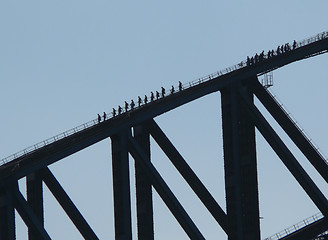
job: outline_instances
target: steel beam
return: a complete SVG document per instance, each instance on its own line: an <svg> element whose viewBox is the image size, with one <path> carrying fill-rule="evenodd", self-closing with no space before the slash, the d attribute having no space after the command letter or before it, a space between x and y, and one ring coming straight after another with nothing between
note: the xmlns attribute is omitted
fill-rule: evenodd
<svg viewBox="0 0 328 240"><path fill-rule="evenodd" d="M256 149L255 136L255 127L248 116L241 98L237 94L237 84L232 84L231 86L221 91L222 117L224 152L225 180L226 193L227 211L229 231L228 236L228 240L260 240L259 210L258 190L257 169ZM253 96L247 88L248 93L247 96L249 101L253 102Z"/></svg>
<svg viewBox="0 0 328 240"><path fill-rule="evenodd" d="M13 198L11 194L9 193L8 188L11 186L7 186L7 189L3 188L4 189L0 189L0 240L14 240L16 239L15 228L15 215Z"/></svg>
<svg viewBox="0 0 328 240"><path fill-rule="evenodd" d="M137 216L138 239L153 240L154 238L154 232L153 209L152 186L142 167L139 166L139 164L135 164L136 190ZM146 122L142 125L138 125L133 128L134 132L134 137L137 142L147 156L149 162L151 158L150 143L150 137L148 132L145 127L148 123Z"/></svg>
<svg viewBox="0 0 328 240"><path fill-rule="evenodd" d="M315 204L325 217L327 218L328 214L328 202L326 198L310 177L302 167L297 160L263 116L257 108L249 99L246 93L243 89L239 89L239 92L247 104L246 104L251 114L250 114L257 128L288 169L291 173Z"/></svg>
<svg viewBox="0 0 328 240"><path fill-rule="evenodd" d="M283 129L285 131L295 144L306 157L315 168L325 180L328 184L328 166L324 158L317 150L308 140L301 131L290 118L286 113L279 105L276 101L262 85L257 81L252 82L252 88L256 96Z"/></svg>
<svg viewBox="0 0 328 240"><path fill-rule="evenodd" d="M129 134L129 151L135 160L136 164L140 165L143 169L152 183L153 186L164 202L175 217L190 239L195 240L201 239L205 239L184 209L160 175L153 165L149 160L146 153L144 152L142 148L134 138Z"/></svg>
<svg viewBox="0 0 328 240"><path fill-rule="evenodd" d="M0 167L0 186L1 188L6 180L12 177L17 180L37 170L45 167L70 155L94 144L112 135L117 134L124 129L140 124L145 121L153 118L180 106L204 96L218 91L224 88L233 82L240 81L247 78L270 71L296 61L327 50L328 42L328 38L306 45L297 49L251 66L242 68L201 83L202 84L196 84L182 91L159 100L132 112L124 113L117 117L105 122L76 133L36 150L29 154L20 157ZM19 168L16 167L20 164Z"/></svg>
<svg viewBox="0 0 328 240"><path fill-rule="evenodd" d="M228 233L227 221L227 217L225 213L207 189L175 147L165 134L153 119L152 121L148 122L147 127L149 130L151 135L172 163L183 177L211 214L219 224L226 233Z"/></svg>
<svg viewBox="0 0 328 240"><path fill-rule="evenodd" d="M58 202L71 220L81 234L85 239L96 240L98 240L98 238L79 211L67 194L55 177L48 168L45 168L40 171L40 175L42 179Z"/></svg>
<svg viewBox="0 0 328 240"><path fill-rule="evenodd" d="M280 240L305 240L314 239L318 240L321 238L316 238L319 234L324 233L328 228L328 222L325 217L314 222L309 225L305 226L302 228L296 231L291 233L286 236L279 239Z"/></svg>
<svg viewBox="0 0 328 240"><path fill-rule="evenodd" d="M26 180L27 188L27 202L37 217L42 227L44 226L44 222L43 201L43 196L42 179L39 174L40 173L36 172L27 176ZM29 228L28 231L28 239L31 240L41 240L41 239L38 233Z"/></svg>
<svg viewBox="0 0 328 240"><path fill-rule="evenodd" d="M114 209L115 231L115 240L132 240L131 214L130 186L129 173L129 166L128 147L127 132L123 131L117 135L111 136L112 150L112 166L114 201Z"/></svg>
<svg viewBox="0 0 328 240"><path fill-rule="evenodd" d="M50 236L48 234L44 228L36 215L20 192L18 187L18 183L16 183L11 190L11 194L13 195L15 208L25 223L28 228L39 235L40 239L47 240L51 240Z"/></svg>

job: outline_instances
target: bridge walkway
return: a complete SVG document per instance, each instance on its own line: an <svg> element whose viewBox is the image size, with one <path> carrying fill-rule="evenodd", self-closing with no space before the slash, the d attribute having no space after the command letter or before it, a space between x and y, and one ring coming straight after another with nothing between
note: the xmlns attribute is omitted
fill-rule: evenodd
<svg viewBox="0 0 328 240"><path fill-rule="evenodd" d="M225 80L224 84L218 84L222 86L228 84L227 78L240 78L242 74L246 78L251 75L261 75L296 61L321 54L328 51L327 45L328 41L328 32L324 32L302 41L296 42L294 49L281 53L277 51L271 52L268 54L263 55L263 60L255 64L251 64L246 60L235 65L185 84L175 87L176 91L152 102L145 103L140 106L122 113L121 115L125 114L130 115L138 111L143 111L145 107L153 106L153 108L159 107L165 98L172 97L171 95L178 95L181 91L186 92L186 90L194 90L196 86L198 90L203 88L198 86L212 85L214 82ZM31 154L63 139L85 131L93 129L98 123L98 119L93 120L79 126L47 139L34 145L20 151L1 160L0 161L0 169L5 168L7 164L16 160L24 158ZM107 120L105 121L114 120L122 116L113 116L111 113L106 115ZM200 97L209 93L207 92L197 97Z"/></svg>
<svg viewBox="0 0 328 240"><path fill-rule="evenodd" d="M112 115L108 114L105 121L99 121L96 119L34 145L10 156L4 159L0 160L0 187L4 186L9 182L17 180L49 165L115 134L125 129L139 124L208 94L219 91L230 84L256 76L261 75L291 63L297 61L328 52L328 32L324 32L308 39L297 42L294 48L284 52L274 51L269 54L262 54L261 59L254 62L243 61L233 66L175 88L176 90L157 99L149 102L145 102L140 106L133 109L127 109L118 115ZM327 230L326 220L319 220L311 225L304 227L298 231L310 229L310 226L319 226L324 221L324 226ZM312 144L306 136L302 136L308 146ZM317 156L323 157L318 151ZM256 94L261 94L258 90Z"/></svg>

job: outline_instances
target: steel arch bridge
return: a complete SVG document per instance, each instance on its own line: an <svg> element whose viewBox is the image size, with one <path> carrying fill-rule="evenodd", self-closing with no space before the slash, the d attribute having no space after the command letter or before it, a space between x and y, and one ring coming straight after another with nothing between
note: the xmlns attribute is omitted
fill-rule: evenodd
<svg viewBox="0 0 328 240"><path fill-rule="evenodd" d="M30 147L0 161L0 240L16 240L15 225L15 209L28 227L28 236L29 240L44 239L51 239L44 226L43 199L43 182L47 186L82 236L86 239L98 239L96 234L52 173L48 166L94 144L107 138L111 139L112 154L115 233L115 240L132 239L129 167L129 153L135 162L138 239L147 240L154 239L153 203L152 192L154 188L190 239L205 239L195 224L152 163L150 149L150 137L152 137L226 234L229 240L260 240L260 234L258 187L255 129L259 131L319 210L320 214L314 216L293 227L266 239L328 239L326 232L328 228L328 200L300 164L254 103L254 95L258 99L328 184L328 164L322 155L272 95L269 90L258 81L259 76L291 63L328 52L328 32L324 32L305 40L284 45L276 50L261 54L228 68L192 82L167 89L170 93L165 93L165 89L147 99L137 101L137 105L126 103L125 109L121 108L101 118L89 122ZM222 209L214 198L156 122L154 118L178 107L214 92L221 92L222 124L223 132L226 210ZM23 196L18 185L18 180L26 177L27 197Z"/></svg>

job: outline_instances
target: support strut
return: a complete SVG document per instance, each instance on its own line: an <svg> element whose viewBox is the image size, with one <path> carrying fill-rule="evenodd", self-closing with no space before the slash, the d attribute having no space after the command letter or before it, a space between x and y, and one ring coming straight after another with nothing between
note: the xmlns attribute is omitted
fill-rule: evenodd
<svg viewBox="0 0 328 240"><path fill-rule="evenodd" d="M129 174L129 166L127 132L123 131L117 135L111 136L112 144L112 162L114 197L114 209L115 231L115 240L132 240L131 215L130 185Z"/></svg>
<svg viewBox="0 0 328 240"><path fill-rule="evenodd" d="M181 226L187 234L192 240L203 240L205 239L198 229L179 202L153 165L149 160L147 156L134 138L129 134L129 151L135 160L143 169L152 183L153 186L171 212L175 217Z"/></svg>
<svg viewBox="0 0 328 240"><path fill-rule="evenodd" d="M226 233L228 233L227 221L227 217L225 213L213 197L185 160L171 142L165 134L160 128L154 120L151 120L147 125L151 135L160 147L176 168L183 177L199 198L208 210Z"/></svg>
<svg viewBox="0 0 328 240"><path fill-rule="evenodd" d="M35 214L42 226L43 228L44 224L44 220L43 203L43 196L42 179L39 173L40 172L34 172L26 177L27 191L27 201L29 205ZM29 240L41 240L41 239L38 233L29 228L28 231L28 236Z"/></svg>
<svg viewBox="0 0 328 240"><path fill-rule="evenodd" d="M324 158L308 140L304 135L301 130L297 127L286 113L279 105L266 89L257 81L253 81L252 86L254 93L261 102L293 141L295 144L325 180L328 184L328 166Z"/></svg>
<svg viewBox="0 0 328 240"><path fill-rule="evenodd" d="M16 239L15 230L15 215L13 197L10 193L8 189L10 186L5 187L7 188L0 189L0 240L14 240Z"/></svg>
<svg viewBox="0 0 328 240"><path fill-rule="evenodd" d="M301 186L312 200L313 202L327 219L328 215L328 202L326 198L297 160L280 138L253 103L249 99L243 89L239 89L239 92L244 99L251 114L250 114L257 128L288 169Z"/></svg>
<svg viewBox="0 0 328 240"><path fill-rule="evenodd" d="M43 180L56 199L78 230L85 239L96 240L98 240L98 238L89 225L65 191L55 177L48 168L45 168L41 170L41 176Z"/></svg>
<svg viewBox="0 0 328 240"><path fill-rule="evenodd" d="M11 193L14 198L14 202L15 208L20 215L23 220L28 228L32 230L33 232L37 233L40 239L47 240L51 240L50 236L48 234L45 230L43 226L34 212L28 204L27 202L19 190L17 181L13 186L11 190Z"/></svg>
<svg viewBox="0 0 328 240"><path fill-rule="evenodd" d="M242 100L237 94L237 84L233 84L221 91L222 109L223 140L224 146L225 185L226 191L227 212L229 229L228 234L228 240L260 240L259 209L258 191L257 168L256 150L255 135L255 127L248 115ZM253 96L245 86L247 93L247 97L249 101L253 102Z"/></svg>
<svg viewBox="0 0 328 240"><path fill-rule="evenodd" d="M138 239L153 240L154 238L153 208L152 187L151 183L148 178L143 169L139 164L135 164L136 189L137 216ZM147 125L147 122L141 125L134 127L134 137L140 146L143 150L147 157L148 161L150 161L151 154L150 147L150 138L149 134L146 130L145 126Z"/></svg>

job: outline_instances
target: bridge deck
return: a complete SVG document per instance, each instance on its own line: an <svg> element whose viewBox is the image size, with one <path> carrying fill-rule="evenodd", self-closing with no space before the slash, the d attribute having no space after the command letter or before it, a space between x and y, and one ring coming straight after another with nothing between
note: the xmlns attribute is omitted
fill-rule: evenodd
<svg viewBox="0 0 328 240"><path fill-rule="evenodd" d="M294 62L320 54L324 53L328 51L328 31L298 43L295 49L279 54L275 54L272 58L265 55L263 60L254 64L249 65L244 61L234 66L199 79L195 81L183 86L183 90L168 95L155 101L150 102L132 110L128 111L99 123L95 120L47 140L2 160L2 164L0 167L0 187L12 179L19 179L36 170L44 167L70 155L106 138L118 132L123 129L136 125L144 121L155 117L187 103L211 93L218 91L231 83L249 78L253 76L260 75Z"/></svg>

